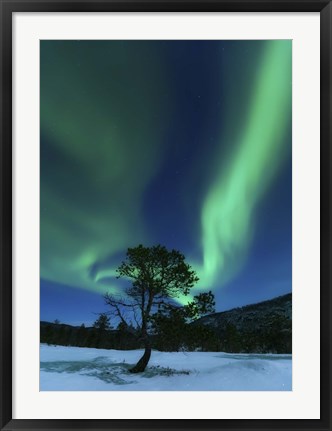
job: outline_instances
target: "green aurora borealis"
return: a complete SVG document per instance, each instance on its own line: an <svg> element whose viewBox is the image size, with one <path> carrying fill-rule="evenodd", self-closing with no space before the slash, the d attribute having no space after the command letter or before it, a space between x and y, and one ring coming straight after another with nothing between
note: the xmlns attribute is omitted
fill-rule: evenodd
<svg viewBox="0 0 332 431"><path fill-rule="evenodd" d="M264 213L260 209L266 199L275 199L282 215L289 203L280 202L280 192L273 191L278 182L291 193L291 181L285 182L285 168L291 159L291 41L172 41L41 41L41 172L40 209L41 240L40 263L41 284L50 282L65 286L69 289L84 289L98 294L121 288L115 278L115 270L128 246L161 244L181 250L197 271L200 278L198 290L211 289L221 294L223 287L238 277L249 258ZM291 244L291 207L277 230L288 250ZM274 252L275 256L284 255L283 245L278 243ZM175 235L169 235L174 226Z"/></svg>
<svg viewBox="0 0 332 431"><path fill-rule="evenodd" d="M253 214L255 207L268 187L285 155L285 144L291 116L291 43L270 42L266 47L254 87L253 95L249 103L248 111L244 129L238 132L235 137L235 151L231 154L227 166L222 166L204 201L202 212L202 222L203 268L200 272L203 283L209 286L213 285L217 277L223 279L233 273L239 267L249 246L252 232ZM224 139L228 141L234 140L234 136L228 136Z"/></svg>
<svg viewBox="0 0 332 431"><path fill-rule="evenodd" d="M54 153L45 173L42 166L41 201L41 277L73 286L96 290L95 280L101 275L90 276L89 269L93 264L116 252L122 251L130 244L145 240L147 233L142 219L140 202L146 186L156 172L162 153L159 145L163 124L158 118L167 116L166 107L157 103L163 88L163 72L160 64L154 61L153 52L149 64L142 64L134 48L127 48L124 54L120 44L111 45L108 59L103 60L112 70L111 76L97 64L98 58L94 58L95 52L90 46L88 55L77 53L83 64L71 61L76 52L75 44L71 44L69 50L55 48L50 52L46 43L45 56L41 76L41 130L50 142ZM144 81L149 72L148 68L152 69L155 76L161 78L148 83ZM91 72L91 63L95 65L95 70ZM92 77L91 73L98 73L98 77Z"/></svg>

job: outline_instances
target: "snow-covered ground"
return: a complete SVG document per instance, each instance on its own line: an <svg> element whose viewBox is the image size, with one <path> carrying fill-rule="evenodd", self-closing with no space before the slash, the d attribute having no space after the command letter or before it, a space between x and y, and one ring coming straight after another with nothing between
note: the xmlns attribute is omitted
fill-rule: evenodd
<svg viewBox="0 0 332 431"><path fill-rule="evenodd" d="M45 391L153 391L197 391L201 390L212 391L288 391L292 389L292 355L250 354L230 354L219 352L165 352L153 351L151 359L145 372L140 374L130 374L127 369L135 364L142 354L142 350L123 351L59 346L49 346L41 343L40 354L40 390Z"/></svg>

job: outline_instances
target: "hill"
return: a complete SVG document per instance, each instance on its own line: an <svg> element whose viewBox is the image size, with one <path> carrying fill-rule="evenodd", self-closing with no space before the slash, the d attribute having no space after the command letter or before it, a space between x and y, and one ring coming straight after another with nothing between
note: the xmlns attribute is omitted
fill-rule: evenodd
<svg viewBox="0 0 332 431"><path fill-rule="evenodd" d="M193 325L204 325L212 329L218 338L225 351L232 352L291 353L292 345L292 294L290 293L270 300L233 309L224 312L214 313L203 317L194 322Z"/></svg>

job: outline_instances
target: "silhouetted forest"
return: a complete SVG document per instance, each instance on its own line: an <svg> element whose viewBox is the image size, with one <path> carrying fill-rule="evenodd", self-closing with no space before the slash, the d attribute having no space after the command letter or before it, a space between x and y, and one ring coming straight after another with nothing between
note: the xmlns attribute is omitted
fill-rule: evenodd
<svg viewBox="0 0 332 431"><path fill-rule="evenodd" d="M292 353L292 330L291 307L292 295L288 294L272 300L235 309L220 313L214 313L204 317L192 323L186 323L181 319L161 319L154 328L154 332L151 338L153 348L162 351L178 351L182 350L193 351L221 351L235 353ZM95 327L76 327L59 323L41 322L40 327L41 342L49 344L110 349L129 350L143 348L143 344L135 332L135 328L120 324L117 329L102 329Z"/></svg>

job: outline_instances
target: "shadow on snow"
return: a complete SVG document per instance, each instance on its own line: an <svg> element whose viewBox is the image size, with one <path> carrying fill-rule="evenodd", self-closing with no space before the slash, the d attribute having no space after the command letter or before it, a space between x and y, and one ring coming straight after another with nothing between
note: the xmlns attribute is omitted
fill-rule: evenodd
<svg viewBox="0 0 332 431"><path fill-rule="evenodd" d="M97 378L105 382L120 385L137 383L137 380L130 379L129 376L133 375L128 371L135 364L128 364L124 362L110 363L108 358L104 357L98 357L93 360L87 361L60 361L40 362L40 369L45 372L68 373L77 373ZM138 377L142 377L149 378L157 376L190 375L190 371L186 370L175 370L167 367L155 366L149 366L144 372L139 374Z"/></svg>

